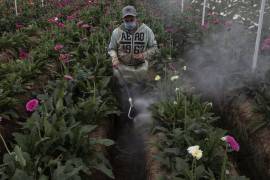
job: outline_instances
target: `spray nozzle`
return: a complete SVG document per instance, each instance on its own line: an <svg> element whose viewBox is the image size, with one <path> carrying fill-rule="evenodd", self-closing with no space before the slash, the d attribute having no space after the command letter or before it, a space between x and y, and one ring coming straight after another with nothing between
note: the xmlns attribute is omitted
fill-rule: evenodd
<svg viewBox="0 0 270 180"><path fill-rule="evenodd" d="M133 119L135 118L131 117L131 111L133 107L133 101L131 97L129 97L128 102L129 100L130 106L128 114L129 119Z"/></svg>

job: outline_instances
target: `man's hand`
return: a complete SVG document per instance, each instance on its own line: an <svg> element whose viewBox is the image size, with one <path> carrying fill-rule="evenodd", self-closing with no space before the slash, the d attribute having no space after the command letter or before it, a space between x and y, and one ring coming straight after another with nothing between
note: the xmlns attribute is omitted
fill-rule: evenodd
<svg viewBox="0 0 270 180"><path fill-rule="evenodd" d="M134 56L134 59L142 61L144 60L144 56L143 53L139 53L141 54L134 54L133 58Z"/></svg>
<svg viewBox="0 0 270 180"><path fill-rule="evenodd" d="M118 59L118 57L117 59L116 57L112 59L112 64L113 68L117 68L118 67L120 63Z"/></svg>

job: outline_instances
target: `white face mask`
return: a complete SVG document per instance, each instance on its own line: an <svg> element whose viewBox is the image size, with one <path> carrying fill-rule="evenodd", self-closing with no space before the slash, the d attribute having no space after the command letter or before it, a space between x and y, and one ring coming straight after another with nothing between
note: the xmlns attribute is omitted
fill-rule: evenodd
<svg viewBox="0 0 270 180"><path fill-rule="evenodd" d="M133 30L136 26L136 21L132 21L134 22L124 22L125 28L128 30Z"/></svg>

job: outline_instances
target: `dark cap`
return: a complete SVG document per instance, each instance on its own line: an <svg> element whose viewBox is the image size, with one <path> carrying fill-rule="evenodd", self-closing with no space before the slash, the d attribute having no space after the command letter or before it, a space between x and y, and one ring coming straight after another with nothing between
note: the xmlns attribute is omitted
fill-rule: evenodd
<svg viewBox="0 0 270 180"><path fill-rule="evenodd" d="M137 16L137 13L135 7L133 6L127 5L129 6L124 7L122 10L122 18L126 17L127 16Z"/></svg>

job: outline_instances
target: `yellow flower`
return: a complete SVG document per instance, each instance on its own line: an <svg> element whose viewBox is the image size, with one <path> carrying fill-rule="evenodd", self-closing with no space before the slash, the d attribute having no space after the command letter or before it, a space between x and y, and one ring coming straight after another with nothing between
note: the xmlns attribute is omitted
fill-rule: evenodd
<svg viewBox="0 0 270 180"><path fill-rule="evenodd" d="M155 76L155 81L158 81L162 78L158 75Z"/></svg>
<svg viewBox="0 0 270 180"><path fill-rule="evenodd" d="M201 159L203 152L198 145L194 146L191 146L187 149L188 153L192 155L194 159L195 157L197 160Z"/></svg>
<svg viewBox="0 0 270 180"><path fill-rule="evenodd" d="M178 77L180 76L176 75L171 77L171 81L175 81L176 80L180 78Z"/></svg>

